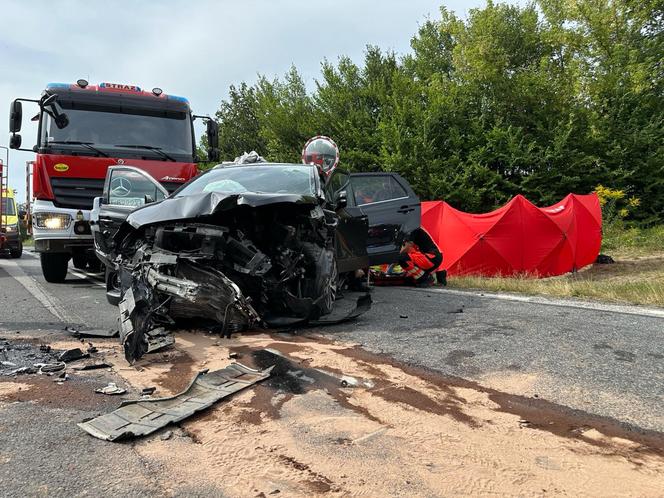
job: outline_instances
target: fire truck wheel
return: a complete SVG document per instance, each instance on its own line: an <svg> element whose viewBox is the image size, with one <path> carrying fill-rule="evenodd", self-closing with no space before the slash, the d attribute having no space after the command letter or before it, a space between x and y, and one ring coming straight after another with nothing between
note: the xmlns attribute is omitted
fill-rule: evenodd
<svg viewBox="0 0 664 498"><path fill-rule="evenodd" d="M52 283L60 283L64 282L66 277L69 258L69 254L63 253L41 253L40 256L41 266L43 275L46 281Z"/></svg>
<svg viewBox="0 0 664 498"><path fill-rule="evenodd" d="M13 248L10 250L10 254L12 258L21 258L23 250L23 246L20 242L17 248Z"/></svg>
<svg viewBox="0 0 664 498"><path fill-rule="evenodd" d="M84 253L73 253L72 256L72 263L75 268L81 270L85 270L87 265L88 259L87 255Z"/></svg>

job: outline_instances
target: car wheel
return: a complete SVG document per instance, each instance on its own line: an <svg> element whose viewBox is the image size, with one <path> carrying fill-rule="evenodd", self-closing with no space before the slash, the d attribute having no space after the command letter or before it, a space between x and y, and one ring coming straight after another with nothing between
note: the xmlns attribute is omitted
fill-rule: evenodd
<svg viewBox="0 0 664 498"><path fill-rule="evenodd" d="M105 270L106 292L106 296L108 303L114 306L118 306L121 299L121 285L118 273L112 269L107 266Z"/></svg>
<svg viewBox="0 0 664 498"><path fill-rule="evenodd" d="M323 297L320 308L322 314L329 314L332 310L337 297L339 286L339 277L337 267L336 259L333 255L332 259L330 272L323 292Z"/></svg>
<svg viewBox="0 0 664 498"><path fill-rule="evenodd" d="M303 243L302 247L309 263L309 273L308 284L305 288L304 295L315 300L316 315L321 316L331 313L338 290L338 282L339 278L337 269L336 258L333 251L312 243Z"/></svg>
<svg viewBox="0 0 664 498"><path fill-rule="evenodd" d="M70 256L66 253L41 253L40 258L41 266L43 275L46 281L52 283L61 283L65 281L67 273L68 263Z"/></svg>
<svg viewBox="0 0 664 498"><path fill-rule="evenodd" d="M23 246L20 242L18 246L19 247L10 249L10 254L12 258L21 258L23 250Z"/></svg>

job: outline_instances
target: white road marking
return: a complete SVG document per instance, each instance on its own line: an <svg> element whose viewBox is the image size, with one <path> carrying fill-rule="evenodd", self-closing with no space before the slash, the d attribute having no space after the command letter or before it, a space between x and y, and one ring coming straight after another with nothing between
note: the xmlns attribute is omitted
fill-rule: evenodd
<svg viewBox="0 0 664 498"><path fill-rule="evenodd" d="M659 318L664 318L664 309L652 308L636 306L612 304L571 299L562 299L550 298L542 296L531 296L519 294L494 293L490 292L482 292L470 290L444 289L434 287L432 288L408 288L408 290L420 292L432 292L440 294L448 294L500 300L542 305L572 308L632 315Z"/></svg>
<svg viewBox="0 0 664 498"><path fill-rule="evenodd" d="M33 278L26 274L14 260L0 260L0 266L12 277L18 282L54 316L63 323L84 323L82 319L76 313L70 312L63 306L58 299L51 295Z"/></svg>
<svg viewBox="0 0 664 498"><path fill-rule="evenodd" d="M99 276L96 274L92 274L87 272L83 272L69 268L68 272L77 277L81 279L86 280L93 284L106 289L106 285L98 280Z"/></svg>

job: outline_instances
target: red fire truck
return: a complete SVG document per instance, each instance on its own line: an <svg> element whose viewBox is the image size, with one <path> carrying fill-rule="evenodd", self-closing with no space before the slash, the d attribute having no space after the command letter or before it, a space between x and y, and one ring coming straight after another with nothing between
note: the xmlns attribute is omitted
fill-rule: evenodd
<svg viewBox="0 0 664 498"><path fill-rule="evenodd" d="M187 98L164 94L158 87L148 92L134 85L106 83L90 86L86 80L78 80L75 84L49 83L39 99L17 99L12 102L10 112L10 148L33 151L37 154L27 177L32 177L32 203L30 207L35 248L40 255L43 276L50 282L65 281L69 259L79 269L99 270L99 263L94 254L89 218L94 198L101 195L107 168L112 165L127 164L146 171L160 182L170 192L197 174L196 145L193 122L196 118L205 119L208 144L218 144L218 124L207 117L193 115ZM32 119L38 122L37 144L31 149L21 149L22 101L38 105L38 114ZM218 149L210 147L207 160L218 161Z"/></svg>

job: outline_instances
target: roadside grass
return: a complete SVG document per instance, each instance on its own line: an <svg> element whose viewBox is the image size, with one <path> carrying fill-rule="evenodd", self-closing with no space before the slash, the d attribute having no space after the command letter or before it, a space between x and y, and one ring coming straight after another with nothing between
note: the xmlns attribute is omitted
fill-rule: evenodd
<svg viewBox="0 0 664 498"><path fill-rule="evenodd" d="M601 265L595 264L578 272L560 276L539 279L526 276L520 276L508 278L474 276L449 278L448 285L453 288L475 289L498 292L512 292L560 297L573 297L615 302L664 307L664 225L645 229L613 227L605 232L602 253L613 256L615 264Z"/></svg>

